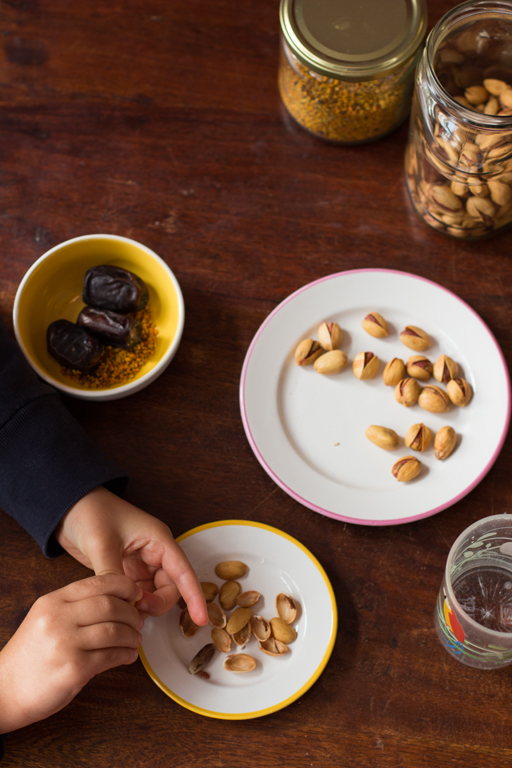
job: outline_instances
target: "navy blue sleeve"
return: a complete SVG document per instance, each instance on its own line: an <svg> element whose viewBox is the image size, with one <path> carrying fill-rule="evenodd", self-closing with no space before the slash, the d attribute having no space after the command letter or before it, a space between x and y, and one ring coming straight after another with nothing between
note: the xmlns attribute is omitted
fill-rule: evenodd
<svg viewBox="0 0 512 768"><path fill-rule="evenodd" d="M98 448L63 405L57 390L41 381L28 364L15 341L10 336L0 319L0 507L17 520L37 542L46 556L54 557L63 551L52 534L67 511L88 492L101 485L118 494L127 486L128 476Z"/></svg>

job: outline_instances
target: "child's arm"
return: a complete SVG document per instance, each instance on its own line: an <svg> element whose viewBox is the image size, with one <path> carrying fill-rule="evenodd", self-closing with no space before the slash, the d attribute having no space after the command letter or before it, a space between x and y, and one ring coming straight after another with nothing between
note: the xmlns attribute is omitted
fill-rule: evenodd
<svg viewBox="0 0 512 768"><path fill-rule="evenodd" d="M16 632L0 653L0 733L6 733L50 716L67 705L93 676L110 668L136 661L143 620L138 610L131 603L141 599L141 590L130 578L118 575L92 576L41 597L37 600Z"/></svg>

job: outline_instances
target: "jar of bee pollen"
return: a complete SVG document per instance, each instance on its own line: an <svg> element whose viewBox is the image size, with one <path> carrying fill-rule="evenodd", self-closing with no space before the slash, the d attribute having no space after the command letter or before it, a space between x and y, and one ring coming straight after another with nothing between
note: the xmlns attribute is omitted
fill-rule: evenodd
<svg viewBox="0 0 512 768"><path fill-rule="evenodd" d="M414 72L426 30L427 18L425 0L362 0L356 3L351 0L281 0L280 11L281 43L279 74L279 87L282 100L289 114L304 128L316 136L329 141L350 144L365 143L384 136L399 126L408 115L412 95Z"/></svg>

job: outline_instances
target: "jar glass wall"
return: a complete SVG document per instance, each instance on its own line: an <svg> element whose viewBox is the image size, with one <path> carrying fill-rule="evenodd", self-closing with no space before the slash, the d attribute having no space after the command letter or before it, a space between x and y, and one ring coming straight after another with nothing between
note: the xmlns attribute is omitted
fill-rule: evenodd
<svg viewBox="0 0 512 768"><path fill-rule="evenodd" d="M512 6L510 2L479 0L464 3L447 14L430 33L417 70L409 136L405 157L405 170L410 196L416 211L427 224L451 236L469 240L485 237L512 223Z"/></svg>

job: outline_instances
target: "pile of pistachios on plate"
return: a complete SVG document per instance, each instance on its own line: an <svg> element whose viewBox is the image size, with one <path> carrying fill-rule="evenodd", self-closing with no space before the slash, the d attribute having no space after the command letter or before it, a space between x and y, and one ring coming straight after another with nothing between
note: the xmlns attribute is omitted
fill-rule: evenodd
<svg viewBox="0 0 512 768"><path fill-rule="evenodd" d="M458 376L459 366L453 359L443 354L433 363L423 353L432 345L429 335L422 329L414 325L407 325L400 333L400 341L415 353L405 361L395 356L388 362L383 371L384 385L394 387L395 401L407 408L417 404L426 411L439 414L448 412L452 406L465 407L472 398L472 388L468 381ZM309 338L301 341L295 351L295 363L299 366L313 365L315 370L322 375L340 374L348 365L348 356L340 348L343 338L343 331L337 322L324 321L318 328L318 341ZM352 363L353 374L360 380L369 380L376 376L379 366L379 358L372 351L362 351L356 355ZM419 454L429 449L432 439L432 431L423 423L415 423L408 430L404 439L405 446ZM370 425L366 431L366 437L377 446L388 451L397 450L399 443L399 436L394 430L384 426ZM438 430L434 439L434 453L437 459L444 460L451 455L457 444L457 436L454 429L447 425ZM400 482L413 480L420 474L422 465L420 460L413 454L401 458L392 465L392 474ZM369 312L362 321L362 327L372 337L381 339L389 336L388 323L378 312ZM441 387L427 382L432 376L441 384L446 384L446 390Z"/></svg>

